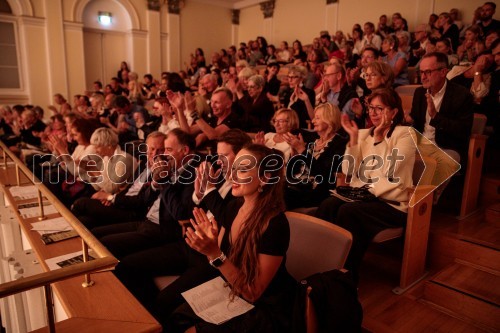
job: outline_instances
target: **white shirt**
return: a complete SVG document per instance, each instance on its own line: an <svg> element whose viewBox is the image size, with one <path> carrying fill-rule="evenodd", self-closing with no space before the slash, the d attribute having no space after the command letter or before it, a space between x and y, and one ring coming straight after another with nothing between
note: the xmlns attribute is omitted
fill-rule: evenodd
<svg viewBox="0 0 500 333"><path fill-rule="evenodd" d="M151 173L151 171L148 166L135 180L131 187L130 187L125 195L128 196L136 196L140 191L145 183L147 183L147 180Z"/></svg>
<svg viewBox="0 0 500 333"><path fill-rule="evenodd" d="M368 39L368 37L367 35L363 36L362 43L363 48L367 46L367 45L371 45L377 49L378 50L380 50L382 42L382 40L380 36L376 34L373 34L373 39L372 37L371 43Z"/></svg>
<svg viewBox="0 0 500 333"><path fill-rule="evenodd" d="M232 188L232 181L230 180L226 180L223 184L218 190L221 197L224 199ZM199 199L196 195L194 191L192 197L193 202L198 206L203 199L203 198L216 189L217 188L213 187L205 191L201 199Z"/></svg>
<svg viewBox="0 0 500 333"><path fill-rule="evenodd" d="M431 126L430 124L431 118L427 109L426 116L426 123L425 121L424 127L423 136L427 138L429 140L434 144L436 144L435 139L435 127ZM437 112L439 112L446 89L447 85L447 81L445 81L445 83L439 92L437 93L436 93L433 97L431 93L431 98ZM426 143L430 144L431 143L424 140L424 143Z"/></svg>
<svg viewBox="0 0 500 333"><path fill-rule="evenodd" d="M150 209L149 210L146 216L146 218L150 221L154 223L159 224L160 221L159 216L160 203L161 197L159 196L154 202Z"/></svg>
<svg viewBox="0 0 500 333"><path fill-rule="evenodd" d="M270 148L272 148L280 150L284 155L284 161L286 162L290 159L291 153L291 147L286 141L280 142L279 143L274 141L274 137L277 133L266 133L264 137L265 141L265 145Z"/></svg>

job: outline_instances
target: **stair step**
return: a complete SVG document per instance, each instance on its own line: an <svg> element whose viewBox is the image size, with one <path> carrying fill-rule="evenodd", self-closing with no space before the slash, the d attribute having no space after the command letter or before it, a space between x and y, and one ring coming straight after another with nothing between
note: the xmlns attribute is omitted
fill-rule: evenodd
<svg viewBox="0 0 500 333"><path fill-rule="evenodd" d="M485 221L489 224L495 227L500 228L500 202L499 202L488 207L485 211Z"/></svg>
<svg viewBox="0 0 500 333"><path fill-rule="evenodd" d="M493 304L500 307L500 272L482 270L463 263L456 262L434 276L431 281L441 284L468 294L472 296Z"/></svg>
<svg viewBox="0 0 500 333"><path fill-rule="evenodd" d="M490 223L485 223L483 218L481 222L461 223L458 236L459 239L481 245L497 250L500 250L500 228Z"/></svg>
<svg viewBox="0 0 500 333"><path fill-rule="evenodd" d="M364 315L362 328L369 332L400 333L443 332L460 332L475 333L494 332L487 327L464 321L458 318L453 314L444 312L437 307L427 304L421 301L415 301L402 295L395 302L391 302L379 312Z"/></svg>
<svg viewBox="0 0 500 333"><path fill-rule="evenodd" d="M487 174L482 176L481 183L480 192L481 196L481 200L483 204L497 203L500 199L500 175L496 174Z"/></svg>
<svg viewBox="0 0 500 333"><path fill-rule="evenodd" d="M445 269L426 282L424 292L424 299L440 307L447 309L462 319L480 326L485 326L492 331L500 331L500 294L500 273L493 271L488 272L462 263L454 263Z"/></svg>

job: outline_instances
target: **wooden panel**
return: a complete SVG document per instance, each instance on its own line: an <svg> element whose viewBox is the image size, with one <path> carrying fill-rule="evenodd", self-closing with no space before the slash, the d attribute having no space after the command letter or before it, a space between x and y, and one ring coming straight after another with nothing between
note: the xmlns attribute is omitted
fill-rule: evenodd
<svg viewBox="0 0 500 333"><path fill-rule="evenodd" d="M125 322L106 320L99 320L84 318L72 318L56 323L56 333L72 333L76 332L81 333L92 333L101 332L112 333L135 332L159 332L152 324L149 328L147 325L142 325L130 322ZM33 333L48 333L49 331L47 327L46 327L30 332Z"/></svg>
<svg viewBox="0 0 500 333"><path fill-rule="evenodd" d="M457 245L457 249L456 258L495 270L500 272L500 261L498 260L498 256L499 252L496 250L488 248L468 242L464 241L458 241Z"/></svg>
<svg viewBox="0 0 500 333"><path fill-rule="evenodd" d="M493 226L493 227L500 228L500 203L497 203L487 208L485 212L485 221L489 224Z"/></svg>
<svg viewBox="0 0 500 333"><path fill-rule="evenodd" d="M430 220L432 208L432 194L425 196L419 203L417 199L429 191L426 186L419 186L413 199L410 204L418 202L415 206L409 208L408 213L404 247L402 269L400 283L400 288L405 289L425 275L425 267Z"/></svg>
<svg viewBox="0 0 500 333"><path fill-rule="evenodd" d="M465 265L458 263L454 263L444 270L432 278L432 281L441 284L483 300L487 302L500 306L500 273L495 274L487 272Z"/></svg>
<svg viewBox="0 0 500 333"><path fill-rule="evenodd" d="M500 308L472 297L466 295L438 284L431 282L427 282L424 294L426 299L455 313L465 320L480 325L485 325L490 328L488 331L492 332L500 330L500 321L497 319L500 318Z"/></svg>
<svg viewBox="0 0 500 333"><path fill-rule="evenodd" d="M73 331L68 328L67 332L120 332L160 332L162 328L159 324L126 289L115 276L112 272L107 271L91 274L91 279L96 282L93 286L86 288L82 287L83 277L82 276L51 284L69 318L79 318L80 326L73 324L79 321L69 321L62 326L73 327ZM39 234L31 229L31 223L38 222L38 218L22 219L17 209L17 205L31 200L15 201L6 189L5 184L17 184L15 168L11 167L6 170L0 168L0 185L11 203L14 212L24 233L27 237L33 250L36 254L44 271L50 271L45 262L46 259L82 250L82 239L78 237L47 245L43 243ZM48 218L60 216L58 214L48 215ZM92 326L96 329L91 330Z"/></svg>
<svg viewBox="0 0 500 333"><path fill-rule="evenodd" d="M469 146L467 166L460 213L460 217L464 217L470 214L476 209L482 172L482 168L484 156L484 151L487 137L483 135L472 135L470 141Z"/></svg>

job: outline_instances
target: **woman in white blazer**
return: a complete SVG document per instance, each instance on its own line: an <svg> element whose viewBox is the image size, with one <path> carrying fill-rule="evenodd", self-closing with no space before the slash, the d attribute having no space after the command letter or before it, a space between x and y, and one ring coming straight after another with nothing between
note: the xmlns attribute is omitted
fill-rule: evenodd
<svg viewBox="0 0 500 333"><path fill-rule="evenodd" d="M344 156L342 165L343 173L347 175L347 179L351 178L350 186L358 188L365 187L374 197L365 201L347 202L335 196L330 197L322 202L317 212L317 216L340 226L350 231L353 235L353 244L345 266L352 271L354 278L358 279L358 269L368 246L375 235L384 229L403 226L406 222L409 197L408 190L413 184L412 177L416 146L412 138L410 127L402 126L404 114L400 97L393 89L380 89L373 92L366 100L370 118L374 126L368 129L359 129L354 122L344 115L342 119L342 126L350 137Z"/></svg>

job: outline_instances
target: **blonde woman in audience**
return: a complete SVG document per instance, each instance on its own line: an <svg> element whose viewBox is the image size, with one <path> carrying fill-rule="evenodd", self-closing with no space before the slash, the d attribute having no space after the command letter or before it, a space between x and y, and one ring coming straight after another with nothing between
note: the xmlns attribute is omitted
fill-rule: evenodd
<svg viewBox="0 0 500 333"><path fill-rule="evenodd" d="M59 106L59 110L53 105L48 106L48 109L55 113L58 113L64 115L70 112L71 112L71 106L66 100L63 96L63 95L58 93L53 96L54 104L58 105Z"/></svg>
<svg viewBox="0 0 500 333"><path fill-rule="evenodd" d="M449 13L445 12L440 14L438 19L436 23L437 27L441 30L435 32L433 37L438 38L448 38L450 39L453 51L457 50L459 42L459 32L458 27L454 24L452 19Z"/></svg>
<svg viewBox="0 0 500 333"><path fill-rule="evenodd" d="M255 143L263 144L270 148L278 149L283 152L285 163L289 160L292 152L291 147L285 139L285 135L288 133L295 133L299 128L299 120L295 111L291 109L283 108L276 111L271 122L274 127L275 131L264 134L264 132L257 133L254 139Z"/></svg>
<svg viewBox="0 0 500 333"><path fill-rule="evenodd" d="M411 49L410 43L411 37L409 32L404 30L402 31L398 31L396 34L396 38L397 36L399 47L398 45L398 50L399 52L403 52L406 56L407 60L409 60Z"/></svg>
<svg viewBox="0 0 500 333"><path fill-rule="evenodd" d="M142 84L138 81L138 77L137 73L133 72L129 72L129 80L127 88L128 88L128 98L131 102L132 103L136 103L142 99Z"/></svg>
<svg viewBox="0 0 500 333"><path fill-rule="evenodd" d="M405 85L409 84L408 71L408 62L406 58L406 54L398 50L399 44L398 39L391 35L384 39L382 46L382 52L386 54L386 56L382 57L382 61L390 65L393 70L395 78L394 82L394 86Z"/></svg>
<svg viewBox="0 0 500 333"><path fill-rule="evenodd" d="M299 128L307 128L307 122L310 121L314 114L315 98L315 94L313 90L309 89L304 86L304 80L306 79L308 72L304 66L290 66L288 74L288 79L289 89L284 92L283 99L284 107L290 108L296 111L299 118Z"/></svg>
<svg viewBox="0 0 500 333"><path fill-rule="evenodd" d="M476 48L476 44L479 38L481 33L481 29L478 25L474 24L465 30L465 38L461 45L457 49L457 53L460 63L464 62L467 63L473 63L478 54L478 50Z"/></svg>
<svg viewBox="0 0 500 333"><path fill-rule="evenodd" d="M288 210L301 207L312 207L317 206L330 195L329 190L335 186L333 177L340 164L340 159L334 156L341 156L347 143L347 139L337 133L341 127L341 113L339 107L329 103L325 103L316 107L314 111L313 128L318 138L308 144L304 140L302 134L295 135L291 133L284 134L285 141L292 147L292 156L287 165L287 174L288 184L285 194L285 198Z"/></svg>
<svg viewBox="0 0 500 333"><path fill-rule="evenodd" d="M247 66L247 67L242 68L239 72L237 76L238 78L237 83L234 79L230 79L227 84L226 87L231 90L231 91L237 100L239 100L248 95L248 91L247 83L248 85L248 80L251 76L255 75L255 71L251 68Z"/></svg>
<svg viewBox="0 0 500 333"><path fill-rule="evenodd" d="M97 115L95 116L100 116L104 114L104 104L105 100L103 94L99 93L93 93L90 99L91 106L93 110L93 114Z"/></svg>
<svg viewBox="0 0 500 333"><path fill-rule="evenodd" d="M101 159L98 164L101 166L97 171L85 175L86 179L96 191L103 190L108 193L114 194L120 191L123 187L127 185L127 181L131 179L137 167L137 160L120 148L118 135L111 129L106 127L101 127L94 131L90 139L90 143L95 147L96 153ZM119 128L121 126L119 121Z"/></svg>

